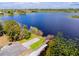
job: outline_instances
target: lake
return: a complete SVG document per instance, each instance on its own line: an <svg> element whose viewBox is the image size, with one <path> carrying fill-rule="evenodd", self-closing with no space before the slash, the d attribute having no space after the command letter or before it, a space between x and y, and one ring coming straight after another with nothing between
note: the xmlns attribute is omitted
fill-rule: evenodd
<svg viewBox="0 0 79 59"><path fill-rule="evenodd" d="M78 14L77 15L79 14L77 13L72 13L58 12L50 12L52 13L48 12L50 13L33 13L20 15L8 16L6 16L0 17L0 20L4 20L2 21L7 20L15 20L20 23L23 24L27 25L28 27L33 26L38 28L44 32L44 35L52 34L55 35L59 32L62 32L64 37L71 38L75 39L73 38L79 38L79 19L71 18L69 16Z"/></svg>

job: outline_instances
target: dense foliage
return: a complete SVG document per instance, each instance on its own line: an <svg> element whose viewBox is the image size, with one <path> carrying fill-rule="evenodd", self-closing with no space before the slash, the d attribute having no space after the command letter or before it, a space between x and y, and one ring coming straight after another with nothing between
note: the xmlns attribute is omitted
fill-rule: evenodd
<svg viewBox="0 0 79 59"><path fill-rule="evenodd" d="M6 35L8 35L10 37L10 41L15 41L25 39L29 38L31 33L28 31L27 26L25 26L22 28L19 23L18 23L14 20L6 20L5 22L4 20L3 30L5 31Z"/></svg>
<svg viewBox="0 0 79 59"><path fill-rule="evenodd" d="M43 53L46 53L43 55L50 56L78 56L79 54L79 41L70 39L66 40L68 39L63 38L61 34L59 34L55 37L56 38L52 40L48 43L48 47L47 50Z"/></svg>
<svg viewBox="0 0 79 59"><path fill-rule="evenodd" d="M16 21L12 20L7 20L9 21L4 21L4 27L3 25L4 30L8 36L9 36L13 39L12 42L15 38L16 41L16 37L19 35L20 31L20 26Z"/></svg>
<svg viewBox="0 0 79 59"><path fill-rule="evenodd" d="M19 38L20 39L28 39L30 37L31 33L27 30L27 26L25 25L24 24L23 28L20 33Z"/></svg>
<svg viewBox="0 0 79 59"><path fill-rule="evenodd" d="M1 21L0 24L0 31L4 30L3 29Z"/></svg>
<svg viewBox="0 0 79 59"><path fill-rule="evenodd" d="M2 36L4 32L3 31L3 27L1 21L0 24L0 36Z"/></svg>
<svg viewBox="0 0 79 59"><path fill-rule="evenodd" d="M13 16L14 14L14 10L12 9L7 9L6 11L5 9L5 14L6 12L8 16Z"/></svg>

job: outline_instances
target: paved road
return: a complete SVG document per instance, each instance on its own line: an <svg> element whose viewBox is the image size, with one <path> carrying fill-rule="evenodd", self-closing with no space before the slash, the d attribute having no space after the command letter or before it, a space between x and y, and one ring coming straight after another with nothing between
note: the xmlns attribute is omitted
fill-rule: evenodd
<svg viewBox="0 0 79 59"><path fill-rule="evenodd" d="M18 43L15 43L10 46L7 46L1 49L0 52L0 56L18 56L21 52L25 50L26 48L22 46L22 45Z"/></svg>
<svg viewBox="0 0 79 59"><path fill-rule="evenodd" d="M46 44L43 45L35 51L34 51L30 54L28 55L31 56L37 56L42 52L40 51L44 51L42 50L48 45Z"/></svg>
<svg viewBox="0 0 79 59"><path fill-rule="evenodd" d="M39 38L35 38L33 39L28 41L22 45L18 43L15 43L10 46L7 46L3 48L0 52L0 56L19 56L17 55L25 56L23 55L35 56L39 54L44 48L46 45L43 45L35 51L33 51L30 49L28 49L30 45L31 45L36 42L40 40Z"/></svg>
<svg viewBox="0 0 79 59"><path fill-rule="evenodd" d="M28 56L30 53L34 52L30 49L27 49L23 51L18 55L21 56L26 56L24 55Z"/></svg>
<svg viewBox="0 0 79 59"><path fill-rule="evenodd" d="M29 46L36 42L40 40L39 38L36 38L32 39L24 43L23 44L24 47L29 48Z"/></svg>

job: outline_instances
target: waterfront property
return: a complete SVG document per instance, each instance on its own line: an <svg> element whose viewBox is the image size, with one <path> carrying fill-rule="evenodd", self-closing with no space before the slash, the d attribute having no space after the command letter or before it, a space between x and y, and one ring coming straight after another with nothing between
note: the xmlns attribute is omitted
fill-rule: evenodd
<svg viewBox="0 0 79 59"><path fill-rule="evenodd" d="M0 23L0 32L1 30L0 35L0 56L18 56L23 55L21 56L29 55L35 51L36 50L40 53L38 53L34 55L39 55L43 49L47 46L45 42L46 41L44 37L41 35L36 35L37 33L40 34L39 30L37 28L33 29L32 28L28 30L27 26L25 24L22 28L20 24L13 20L7 20L5 21ZM40 49L40 47L44 46L42 45L46 45L39 51L38 49ZM32 32L33 31L35 32Z"/></svg>
<svg viewBox="0 0 79 59"><path fill-rule="evenodd" d="M30 3L23 2L17 3L19 2L1 2L0 5L0 56L79 56L79 2L39 2L41 3L34 2L36 3L28 2Z"/></svg>

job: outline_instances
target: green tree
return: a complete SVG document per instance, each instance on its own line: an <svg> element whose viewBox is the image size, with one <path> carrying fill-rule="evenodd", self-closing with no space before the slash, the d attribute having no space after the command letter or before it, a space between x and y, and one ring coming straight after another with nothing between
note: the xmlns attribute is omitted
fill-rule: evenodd
<svg viewBox="0 0 79 59"><path fill-rule="evenodd" d="M4 33L2 23L0 21L0 35L1 37Z"/></svg>
<svg viewBox="0 0 79 59"><path fill-rule="evenodd" d="M4 11L8 14L6 15L13 16L14 14L14 10L13 9L9 9Z"/></svg>
<svg viewBox="0 0 79 59"><path fill-rule="evenodd" d="M0 31L4 30L3 29L2 23L0 21Z"/></svg>
<svg viewBox="0 0 79 59"><path fill-rule="evenodd" d="M24 25L20 33L19 38L20 39L28 39L29 38L31 34L28 30L26 25Z"/></svg>
<svg viewBox="0 0 79 59"><path fill-rule="evenodd" d="M4 30L8 36L9 35L11 37L11 41L16 41L18 39L16 39L18 36L20 32L20 28L21 29L19 24L14 20L8 20L4 21L4 27L3 25Z"/></svg>

